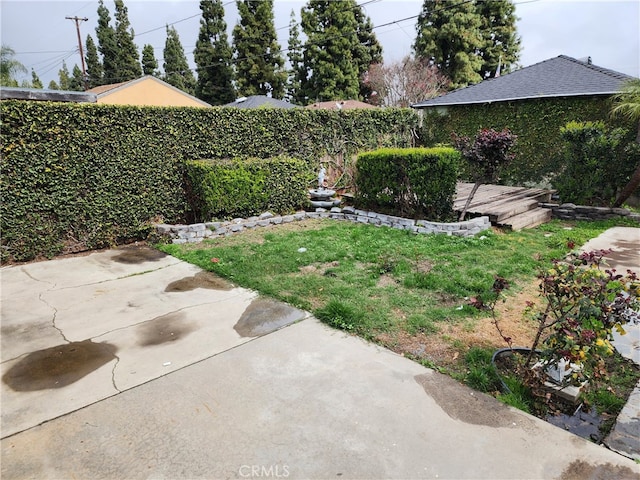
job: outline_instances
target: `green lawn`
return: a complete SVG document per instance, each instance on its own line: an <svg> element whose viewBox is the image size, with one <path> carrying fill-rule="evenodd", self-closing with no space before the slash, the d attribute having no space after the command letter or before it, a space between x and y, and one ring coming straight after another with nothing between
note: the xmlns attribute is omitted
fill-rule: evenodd
<svg viewBox="0 0 640 480"><path fill-rule="evenodd" d="M475 309L465 304L468 297L480 295L490 289L495 275L505 276L517 292L518 286L533 281L540 266L567 253L569 239L579 246L616 223L612 222L551 222L534 229L519 232L497 233L488 231L473 238L464 238L442 235L416 235L402 230L330 220L315 220L249 231L196 244L160 246L163 251L227 278L237 285L256 290L264 295L279 299L310 312L330 325L348 330L369 339L375 338L378 333L401 329L411 334L418 332L429 334L437 332L442 322L458 322L466 318L478 315Z"/></svg>

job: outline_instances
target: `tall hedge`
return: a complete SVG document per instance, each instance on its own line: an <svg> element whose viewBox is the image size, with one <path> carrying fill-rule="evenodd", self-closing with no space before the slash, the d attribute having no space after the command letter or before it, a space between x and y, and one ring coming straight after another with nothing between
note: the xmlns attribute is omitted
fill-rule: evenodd
<svg viewBox="0 0 640 480"><path fill-rule="evenodd" d="M359 155L357 163L357 173L356 180L357 190L356 201L359 207L380 211L396 211L406 216L434 220L450 220L453 213L453 203L461 156L457 150L447 147L435 148L381 149Z"/></svg>
<svg viewBox="0 0 640 480"><path fill-rule="evenodd" d="M166 108L18 101L2 101L0 105L1 197L2 261L13 260L20 261L72 251L111 245L143 236L149 228L149 222L159 216L170 222L188 219L189 208L184 191L184 161L206 158L267 158L282 155L302 159L312 171L317 169L320 159L328 155L351 156L360 151L385 146L410 146L419 120L415 112L407 109L336 112L303 110L209 108Z"/></svg>
<svg viewBox="0 0 640 480"><path fill-rule="evenodd" d="M451 143L452 133L472 137L482 128L490 128L498 130L508 128L519 138L514 151L516 155L514 160L502 174L502 179L507 183L522 185L526 183L538 184L551 178L562 164L564 142L561 136L561 129L570 121L604 121L610 126L623 127L630 132L627 141L632 141L637 127L631 123L622 119L612 120L609 115L611 104L607 97L580 97L578 98L560 98L536 99L477 105L449 106L445 112L429 109L422 110L423 117L420 131L421 143L426 146L442 143Z"/></svg>

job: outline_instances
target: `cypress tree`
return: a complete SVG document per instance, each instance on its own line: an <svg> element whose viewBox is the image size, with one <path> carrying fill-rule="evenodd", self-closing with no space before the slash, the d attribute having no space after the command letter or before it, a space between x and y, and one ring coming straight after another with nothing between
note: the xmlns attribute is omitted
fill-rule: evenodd
<svg viewBox="0 0 640 480"><path fill-rule="evenodd" d="M83 76L82 71L76 63L72 71L72 75L69 79L69 90L76 91L84 91L84 80Z"/></svg>
<svg viewBox="0 0 640 480"><path fill-rule="evenodd" d="M87 35L86 44L86 53L85 57L86 65L86 71L88 79L88 87L92 88L102 84L103 72L102 64L99 57L97 48L91 35Z"/></svg>
<svg viewBox="0 0 640 480"><path fill-rule="evenodd" d="M224 10L221 0L200 0L200 7L202 14L199 33L194 54L198 77L196 89L196 96L202 100L213 105L220 105L228 103L234 100L236 95L233 83L234 74L232 66L232 50L228 42L228 37L226 31L227 26L224 20Z"/></svg>
<svg viewBox="0 0 640 480"><path fill-rule="evenodd" d="M195 93L196 81L189 67L177 30L172 26L167 26L166 29L167 36L163 53L164 57L164 75L163 80L181 90L192 95Z"/></svg>
<svg viewBox="0 0 640 480"><path fill-rule="evenodd" d="M37 89L42 89L44 88L42 83L40 79L36 73L32 68L31 72L32 76L31 87Z"/></svg>
<svg viewBox="0 0 640 480"><path fill-rule="evenodd" d="M358 44L354 46L354 57L358 67L359 81L359 96L364 100L368 99L371 95L372 91L369 85L366 81L366 73L372 64L379 64L383 62L382 51L382 47L373 32L373 25L371 20L364 12L362 8L353 0L352 5L357 25L357 30Z"/></svg>
<svg viewBox="0 0 640 480"><path fill-rule="evenodd" d="M515 4L508 0L477 1L477 8L482 20L483 47L481 53L483 63L480 74L483 78L494 77L499 64L502 73L508 73L519 59L521 41L516 28Z"/></svg>
<svg viewBox="0 0 640 480"><path fill-rule="evenodd" d="M289 63L287 86L287 96L292 103L303 105L306 103L302 87L304 81L306 81L306 72L304 65L303 45L299 37L299 25L296 20L295 12L292 9L290 17L289 29L288 50L287 54Z"/></svg>
<svg viewBox="0 0 640 480"><path fill-rule="evenodd" d="M414 53L417 57L433 61L443 74L451 80L451 88L458 88L472 83L476 83L482 80L480 72L482 65L482 59L478 54L483 45L481 30L482 21L474 3L459 3L453 4L445 0L425 0L420 14L417 21L417 36L413 46Z"/></svg>
<svg viewBox="0 0 640 480"><path fill-rule="evenodd" d="M99 0L98 13L98 25L96 28L96 34L98 41L98 49L102 56L102 67L103 71L102 82L106 84L113 83L120 81L118 75L118 48L115 31L110 24L111 18L108 10L104 5L103 0Z"/></svg>
<svg viewBox="0 0 640 480"><path fill-rule="evenodd" d="M351 1L310 0L301 10L301 23L303 31L307 37L304 53L304 68L309 73L303 84L303 92L308 101L323 101L343 99L356 99L359 95L359 73L355 51L359 42L357 34L357 24Z"/></svg>
<svg viewBox="0 0 640 480"><path fill-rule="evenodd" d="M257 95L270 95L274 98L281 99L284 95L284 90L286 79L286 73L283 68L284 62L277 39L274 23L273 8L273 0L236 0L240 20L233 30L233 44L235 52L237 89L239 94L244 96Z"/></svg>
<svg viewBox="0 0 640 480"><path fill-rule="evenodd" d="M135 35L128 18L128 11L122 0L115 0L115 37L117 45L117 75L120 81L126 81L138 78L142 76L142 69L140 63L140 59L137 47L134 42Z"/></svg>
<svg viewBox="0 0 640 480"><path fill-rule="evenodd" d="M65 91L71 90L71 80L68 68L64 60L62 63L62 68L58 71L59 81L59 89L62 90L67 90Z"/></svg>
<svg viewBox="0 0 640 480"><path fill-rule="evenodd" d="M158 76L158 63L155 57L154 48L149 44L145 44L142 51L142 64L143 74L146 75Z"/></svg>

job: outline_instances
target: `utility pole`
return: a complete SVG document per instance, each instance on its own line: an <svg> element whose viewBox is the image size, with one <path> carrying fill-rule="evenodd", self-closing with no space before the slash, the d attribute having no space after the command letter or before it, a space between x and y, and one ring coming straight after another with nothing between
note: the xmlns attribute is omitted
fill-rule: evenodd
<svg viewBox="0 0 640 480"><path fill-rule="evenodd" d="M85 91L88 90L88 86L84 56L79 23L82 21L88 21L88 17L80 17L76 16L72 17L67 16L66 19L73 20L75 21L77 33L78 42L81 59L82 69L84 88Z"/></svg>

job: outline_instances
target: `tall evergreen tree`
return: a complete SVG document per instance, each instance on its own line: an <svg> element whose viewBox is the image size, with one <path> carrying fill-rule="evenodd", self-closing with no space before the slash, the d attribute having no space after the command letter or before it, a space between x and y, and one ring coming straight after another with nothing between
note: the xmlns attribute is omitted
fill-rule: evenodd
<svg viewBox="0 0 640 480"><path fill-rule="evenodd" d="M115 37L117 45L117 74L120 81L126 81L138 78L142 76L142 70L140 62L140 58L137 47L134 42L135 35L128 18L128 11L122 0L115 0Z"/></svg>
<svg viewBox="0 0 640 480"><path fill-rule="evenodd" d="M519 59L521 40L517 34L516 25L515 5L509 0L477 1L477 9L481 17L482 24L483 46L481 53L483 61L480 73L482 79L495 76L499 65L502 73L508 73Z"/></svg>
<svg viewBox="0 0 640 480"><path fill-rule="evenodd" d="M88 88L92 88L102 84L103 72L102 64L99 57L97 48L91 35L87 35L86 44L86 52L85 57Z"/></svg>
<svg viewBox="0 0 640 480"><path fill-rule="evenodd" d="M232 64L232 50L229 44L224 17L224 10L221 0L200 0L200 7L202 14L199 33L194 54L198 77L196 92L196 96L202 100L213 105L219 105L228 103L234 100L236 95L233 83L234 74Z"/></svg>
<svg viewBox="0 0 640 480"><path fill-rule="evenodd" d="M142 64L143 74L146 75L158 76L158 63L156 59L153 47L149 44L145 44L142 51Z"/></svg>
<svg viewBox="0 0 640 480"><path fill-rule="evenodd" d="M280 51L274 24L273 5L273 0L236 0L240 19L233 30L233 44L235 52L236 78L238 93L243 96L256 95L270 95L274 98L283 99L287 73L284 69L284 59Z"/></svg>
<svg viewBox="0 0 640 480"><path fill-rule="evenodd" d="M61 69L58 72L59 82L59 86L60 90L71 90L71 79L68 68L65 61L63 61Z"/></svg>
<svg viewBox="0 0 640 480"><path fill-rule="evenodd" d="M98 49L102 56L102 66L103 72L102 83L108 84L121 81L118 76L118 46L115 31L111 25L111 18L108 10L105 6L103 0L99 0L98 13L98 25L96 28L96 34L98 41Z"/></svg>
<svg viewBox="0 0 640 480"><path fill-rule="evenodd" d="M451 80L451 88L458 88L480 81L484 78L494 75L499 64L504 65L507 70L518 60L521 39L517 38L515 8L512 2L508 0L475 1L454 3L444 0L424 0L423 7L417 22L417 36L412 49L416 56L425 59L431 59L441 72Z"/></svg>
<svg viewBox="0 0 640 480"><path fill-rule="evenodd" d="M31 70L32 78L31 83L31 87L37 89L42 89L44 88L42 83L40 79L36 73L34 69Z"/></svg>
<svg viewBox="0 0 640 480"><path fill-rule="evenodd" d="M356 99L359 95L359 71L356 51L359 44L356 19L351 1L309 0L301 11L301 27L307 38L304 53L304 67L309 74L303 83L303 92L309 102L343 99Z"/></svg>
<svg viewBox="0 0 640 480"><path fill-rule="evenodd" d="M69 80L69 89L73 91L84 91L84 80L83 76L82 71L79 66L75 64L72 70L72 75Z"/></svg>
<svg viewBox="0 0 640 480"><path fill-rule="evenodd" d="M164 57L164 81L187 93L192 95L195 93L196 81L192 72L189 67L187 59L177 31L173 26L167 26L166 29L167 36L163 53Z"/></svg>
<svg viewBox="0 0 640 480"><path fill-rule="evenodd" d="M292 9L290 17L289 29L288 50L287 55L289 63L287 86L287 96L294 104L306 104L302 88L303 82L306 81L306 71L304 64L303 46L299 36L299 25L296 20L295 12Z"/></svg>
<svg viewBox="0 0 640 480"><path fill-rule="evenodd" d="M366 73L372 64L379 64L383 62L382 51L382 47L373 32L373 25L371 19L365 14L363 9L353 0L352 1L352 6L356 20L357 26L358 45L355 46L354 53L354 58L358 65L359 81L360 86L359 91L360 97L364 100L368 99L372 92L370 86L366 81Z"/></svg>

